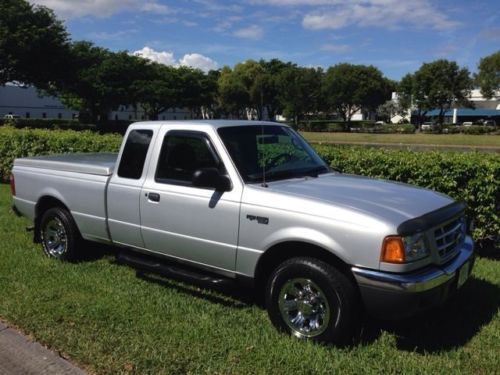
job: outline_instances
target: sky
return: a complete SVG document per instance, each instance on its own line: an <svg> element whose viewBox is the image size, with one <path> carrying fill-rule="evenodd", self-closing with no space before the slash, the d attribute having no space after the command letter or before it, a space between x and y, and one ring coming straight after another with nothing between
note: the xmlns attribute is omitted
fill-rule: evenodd
<svg viewBox="0 0 500 375"><path fill-rule="evenodd" d="M338 63L367 64L376 66L389 78L397 80L419 68L422 63L442 58L453 60L475 73L480 58L500 50L500 1L490 0L252 0L243 1L203 0L29 0L34 4L44 5L54 10L59 19L63 20L72 40L87 40L114 51L125 50L168 65L188 65L205 71L233 65L248 59L278 59L295 63L302 66L327 68Z"/></svg>

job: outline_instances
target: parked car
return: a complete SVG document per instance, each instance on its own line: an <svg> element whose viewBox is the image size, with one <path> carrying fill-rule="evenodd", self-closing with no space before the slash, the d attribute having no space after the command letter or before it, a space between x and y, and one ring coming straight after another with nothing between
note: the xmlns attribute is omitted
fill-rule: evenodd
<svg viewBox="0 0 500 375"><path fill-rule="evenodd" d="M473 122L467 121L465 122L463 122L462 125L468 127L473 125Z"/></svg>
<svg viewBox="0 0 500 375"><path fill-rule="evenodd" d="M496 126L496 121L494 120L485 120L483 123L483 125L488 126Z"/></svg>
<svg viewBox="0 0 500 375"><path fill-rule="evenodd" d="M424 122L421 126L421 130L433 130L435 128L435 124L431 122Z"/></svg>
<svg viewBox="0 0 500 375"><path fill-rule="evenodd" d="M270 319L277 328L296 337L331 343L342 343L350 340L363 312L385 318L400 318L440 305L461 288L469 277L474 263L473 241L466 231L465 205L437 192L405 184L345 174L332 170L292 128L277 123L223 120L143 122L129 126L119 153L52 155L15 159L10 183L14 209L33 220L35 237L48 257L72 261L86 252L81 240L102 242L134 250L121 257L128 263L147 270L207 282L228 282L250 285L263 294Z"/></svg>
<svg viewBox="0 0 500 375"><path fill-rule="evenodd" d="M17 119L21 117L19 115L11 114L6 114L5 116L4 114L4 119Z"/></svg>

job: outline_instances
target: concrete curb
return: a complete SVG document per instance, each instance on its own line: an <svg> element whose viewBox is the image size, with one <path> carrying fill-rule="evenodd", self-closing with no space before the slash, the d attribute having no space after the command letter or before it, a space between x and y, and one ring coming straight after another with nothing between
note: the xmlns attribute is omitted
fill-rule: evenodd
<svg viewBox="0 0 500 375"><path fill-rule="evenodd" d="M57 375L87 375L84 371L76 367L61 357L56 353L45 348L38 343L32 341L4 323L0 322L0 375L20 374L29 375L42 375L46 374Z"/></svg>

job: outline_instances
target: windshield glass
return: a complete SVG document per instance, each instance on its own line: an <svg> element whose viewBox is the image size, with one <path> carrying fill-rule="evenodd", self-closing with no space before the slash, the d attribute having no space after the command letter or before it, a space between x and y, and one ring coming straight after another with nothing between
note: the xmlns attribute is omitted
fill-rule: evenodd
<svg viewBox="0 0 500 375"><path fill-rule="evenodd" d="M269 181L296 177L313 176L330 171L325 163L305 141L293 130L287 127L278 125L268 125L258 126L252 125L248 126L222 127L217 130L245 182L254 182Z"/></svg>

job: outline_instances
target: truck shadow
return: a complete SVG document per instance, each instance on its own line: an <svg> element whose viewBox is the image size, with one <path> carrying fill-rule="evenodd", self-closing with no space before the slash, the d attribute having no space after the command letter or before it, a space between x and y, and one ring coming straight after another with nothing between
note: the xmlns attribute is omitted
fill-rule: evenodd
<svg viewBox="0 0 500 375"><path fill-rule="evenodd" d="M500 286L478 278L473 275L463 287L460 292L441 308L435 309L411 318L388 321L366 317L361 335L354 345L370 345L380 338L385 331L394 335L397 348L401 350L422 353L434 353L453 350L466 344L486 325L492 321L500 309ZM174 289L184 294L226 307L241 309L257 306L261 309L265 308L262 300L253 289L247 288L234 284L217 284L195 280L190 280L172 275L163 275L138 269L130 265L123 266L135 269L138 279L157 284L169 289ZM115 257L121 250L105 245L91 244L88 249L89 253L84 261L92 261L108 256L112 258L111 262L122 265Z"/></svg>
<svg viewBox="0 0 500 375"><path fill-rule="evenodd" d="M474 337L480 330L484 326L490 322L498 312L500 307L500 287L487 281L472 277L464 286L460 293L453 298L444 306L439 309L424 313L412 318L396 321L384 321L367 318L359 345L370 344L381 336L382 332L386 331L395 335L398 349L408 351L415 351L419 353L431 353L451 350L464 345Z"/></svg>

